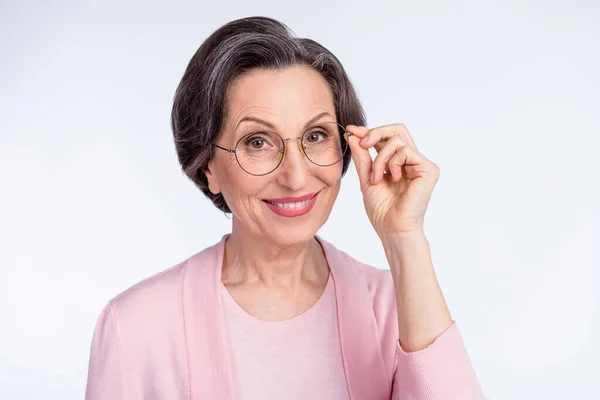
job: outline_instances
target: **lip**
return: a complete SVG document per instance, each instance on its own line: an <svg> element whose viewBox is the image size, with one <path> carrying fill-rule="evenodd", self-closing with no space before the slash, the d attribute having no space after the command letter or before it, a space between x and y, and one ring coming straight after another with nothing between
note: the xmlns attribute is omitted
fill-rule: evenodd
<svg viewBox="0 0 600 400"><path fill-rule="evenodd" d="M301 196L306 200L311 199L305 206L294 208L288 208L280 207L267 201L263 200L263 201L268 208L272 210L275 214L286 217L297 217L308 213L312 209L316 202L319 191L312 196L312 198L309 196ZM303 201L301 200L293 200L296 201ZM297 199L296 197L291 199Z"/></svg>
<svg viewBox="0 0 600 400"><path fill-rule="evenodd" d="M276 198L264 199L272 202L281 203L287 203L298 202L306 200L308 200L314 197L319 192L314 192L298 197L288 197Z"/></svg>

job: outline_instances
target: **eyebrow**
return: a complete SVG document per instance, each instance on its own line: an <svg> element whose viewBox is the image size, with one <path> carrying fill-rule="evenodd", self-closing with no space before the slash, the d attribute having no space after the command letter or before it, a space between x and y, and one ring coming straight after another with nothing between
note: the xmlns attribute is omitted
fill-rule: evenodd
<svg viewBox="0 0 600 400"><path fill-rule="evenodd" d="M240 120L237 125L235 130L244 122L256 122L262 124L266 126L274 131L276 130L275 126L269 122L256 117L248 116ZM316 122L320 119L325 116L332 116L327 112L321 112L321 113L312 118L305 124L304 129L309 128L312 124Z"/></svg>

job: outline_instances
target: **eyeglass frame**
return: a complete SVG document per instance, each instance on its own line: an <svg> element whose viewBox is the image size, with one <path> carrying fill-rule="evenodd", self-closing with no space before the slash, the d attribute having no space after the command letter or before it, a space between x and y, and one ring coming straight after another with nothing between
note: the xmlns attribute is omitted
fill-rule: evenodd
<svg viewBox="0 0 600 400"><path fill-rule="evenodd" d="M215 143L215 147L234 154L236 161L242 170L247 173L254 176L264 176L272 173L281 165L285 157L287 151L286 142L289 140L296 140L300 139L300 144L299 148L306 158L313 164L322 167L328 167L339 163L344 157L349 148L349 143L346 143L346 147L340 158L336 162L326 165L315 164L306 153L302 140L306 132L320 125L316 124L304 130L301 136L297 137L283 138L278 132L267 130L254 131L244 135L238 140L233 148L227 148L220 146ZM262 133L273 133L279 137L283 143L282 147L278 150L283 154L277 165L271 171L261 174L254 174L246 170L241 164L237 156L237 148L240 142L245 138L253 134ZM352 132L348 132L341 124L336 121L324 121L319 124L329 123L334 123L340 127L344 133L340 136L344 136L348 137L352 135Z"/></svg>

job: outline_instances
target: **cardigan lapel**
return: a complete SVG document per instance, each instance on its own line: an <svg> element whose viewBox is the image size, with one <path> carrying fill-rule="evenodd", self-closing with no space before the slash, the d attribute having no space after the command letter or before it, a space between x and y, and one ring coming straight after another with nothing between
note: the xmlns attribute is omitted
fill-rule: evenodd
<svg viewBox="0 0 600 400"><path fill-rule="evenodd" d="M391 387L391 381L387 375L382 356L382 350L373 308L373 299L368 290L366 278L360 273L359 267L353 259L316 234L316 239L321 243L334 280L335 286L338 323L341 349L347 382L351 400L377 400L390 399Z"/></svg>
<svg viewBox="0 0 600 400"><path fill-rule="evenodd" d="M183 313L189 377L190 399L195 400L213 399L233 400L233 386L226 332L226 328L219 289L226 240L229 234L222 236L221 241L190 258L187 262L182 291ZM336 295L337 313L341 350L348 388L351 400L364 400L389 399L391 382L388 377L383 363L379 336L373 309L373 300L368 290L366 280L359 272L358 267L350 257L336 249L333 245L316 235L316 239L320 242L332 274Z"/></svg>
<svg viewBox="0 0 600 400"><path fill-rule="evenodd" d="M183 291L182 295L184 327L187 352L190 400L233 400L233 389L224 317L221 304L221 298L218 286L221 278L223 255L226 235L218 243L205 249L188 260L183 280Z"/></svg>

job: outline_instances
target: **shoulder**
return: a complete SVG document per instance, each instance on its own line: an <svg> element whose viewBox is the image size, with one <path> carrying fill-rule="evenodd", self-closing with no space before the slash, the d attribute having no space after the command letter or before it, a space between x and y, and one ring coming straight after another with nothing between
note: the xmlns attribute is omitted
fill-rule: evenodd
<svg viewBox="0 0 600 400"><path fill-rule="evenodd" d="M329 253L334 253L346 269L350 268L357 273L368 289L373 298L379 301L386 301L395 300L394 293L394 285L390 269L381 269L360 261L343 250L340 249L331 243L319 238L323 241Z"/></svg>
<svg viewBox="0 0 600 400"><path fill-rule="evenodd" d="M381 269L360 261L346 252L337 248L331 243L325 242L329 253L335 252L337 258L344 268L340 270L346 273L354 273L358 275L359 281L364 284L370 296L372 303L372 309L382 340L387 340L386 337L395 337L397 330L397 309L395 287L392 275L390 269Z"/></svg>
<svg viewBox="0 0 600 400"><path fill-rule="evenodd" d="M115 296L111 301L114 307L124 313L130 310L134 313L143 313L148 312L154 314L164 309L172 310L173 306L180 306L182 293L186 276L207 270L211 270L216 261L215 257L223 240L220 242L209 246L166 269L142 280Z"/></svg>
<svg viewBox="0 0 600 400"><path fill-rule="evenodd" d="M136 398L150 389L145 382L151 377L153 383L152 390L165 386L159 382L166 383L172 392L185 386L184 378L186 368L185 359L186 349L184 324L182 318L182 300L183 281L190 262L196 256L192 256L176 265L144 279L120 293L108 301L98 318L92 340L90 359L90 390L97 395L118 388L120 384L137 393L126 398ZM106 385L106 379L114 380L114 385ZM111 398L116 398L112 395L105 395Z"/></svg>
<svg viewBox="0 0 600 400"><path fill-rule="evenodd" d="M185 299L189 282L198 282L199 289L203 289L206 281L201 279L207 270L211 272L216 264L215 253L216 246L210 246L186 259L131 286L108 301L98 318L92 341L91 358L96 371L108 371L111 376L125 371L129 376L142 377L135 382L142 383L150 373L148 367L152 366L153 379L164 381L171 391L175 382L180 382L176 386L185 388L186 364L186 326L184 321ZM138 386L137 391L141 393L146 389Z"/></svg>
<svg viewBox="0 0 600 400"><path fill-rule="evenodd" d="M167 329L174 329L182 320L184 283L191 278L185 278L192 271L207 269L214 262L213 257L216 246L213 245L160 272L146 278L138 282L110 299L107 306L111 311L115 322L120 330L127 332L138 332L142 330L153 332L163 332Z"/></svg>
<svg viewBox="0 0 600 400"><path fill-rule="evenodd" d="M177 318L178 310L181 306L179 301L180 283L186 267L185 261L139 282L120 293L108 301L97 320L92 341L90 363L98 376L106 375L117 380L121 379L117 375L125 373L131 376L138 376L144 369L145 360L153 360L160 364L162 350L165 344L181 354L184 350L178 338L183 337L183 330ZM102 390L99 385L95 390Z"/></svg>
<svg viewBox="0 0 600 400"><path fill-rule="evenodd" d="M181 292L183 278L187 267L188 259L169 268L142 280L110 299L104 309L103 313L109 312L111 323L122 347L126 349L131 353L142 353L153 343L164 341L162 336L167 337L178 331L176 315L181 315Z"/></svg>
<svg viewBox="0 0 600 400"><path fill-rule="evenodd" d="M172 305L177 301L178 294L180 293L184 276L189 259L187 259L179 263L140 281L113 297L110 302L114 310L118 310L119 314L131 314L140 316L146 313L155 313L156 311Z"/></svg>

